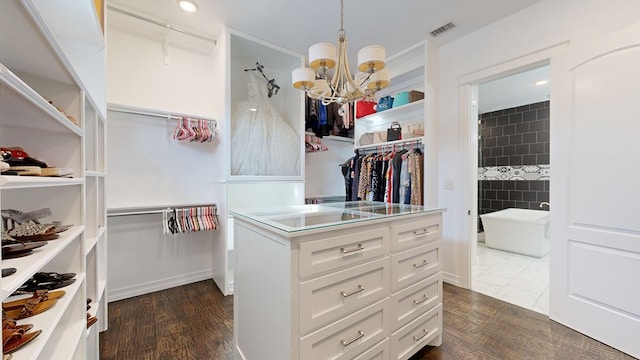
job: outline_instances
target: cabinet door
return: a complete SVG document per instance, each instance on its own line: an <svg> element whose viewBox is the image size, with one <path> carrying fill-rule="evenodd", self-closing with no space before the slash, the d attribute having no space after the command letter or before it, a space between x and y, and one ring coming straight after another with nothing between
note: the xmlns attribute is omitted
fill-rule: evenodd
<svg viewBox="0 0 640 360"><path fill-rule="evenodd" d="M391 348L392 354L391 359L404 360L408 359L420 349L431 342L435 341L440 342L442 321L442 305L439 305L405 326L393 334L391 340Z"/></svg>
<svg viewBox="0 0 640 360"><path fill-rule="evenodd" d="M441 275L439 273L406 288L397 293L392 296L392 303L391 322L393 330L397 329L422 314L436 305L442 303L442 297L441 293L442 285Z"/></svg>
<svg viewBox="0 0 640 360"><path fill-rule="evenodd" d="M320 240L305 242L300 244L300 256L299 269L300 277L304 279L306 277L337 269L343 268L365 262L384 255L388 252L389 246L389 231L387 227L376 227L365 231L361 231L342 233L334 233L335 235L324 238Z"/></svg>
<svg viewBox="0 0 640 360"><path fill-rule="evenodd" d="M391 256L391 288L392 292L396 292L411 284L435 274L440 271L442 267L441 260L442 258L440 252L440 241L432 244L426 245Z"/></svg>
<svg viewBox="0 0 640 360"><path fill-rule="evenodd" d="M366 349L385 338L388 331L388 300L373 305L305 337L300 340L300 359L325 359L342 360L351 359L360 354Z"/></svg>
<svg viewBox="0 0 640 360"><path fill-rule="evenodd" d="M392 253L393 252L399 251L416 246L423 245L439 240L442 236L441 231L442 224L440 215L434 215L418 221L407 222L399 224L395 224L391 226L392 241L391 246Z"/></svg>
<svg viewBox="0 0 640 360"><path fill-rule="evenodd" d="M385 258L350 268L300 284L300 332L305 333L355 312L387 296L389 292L389 260Z"/></svg>

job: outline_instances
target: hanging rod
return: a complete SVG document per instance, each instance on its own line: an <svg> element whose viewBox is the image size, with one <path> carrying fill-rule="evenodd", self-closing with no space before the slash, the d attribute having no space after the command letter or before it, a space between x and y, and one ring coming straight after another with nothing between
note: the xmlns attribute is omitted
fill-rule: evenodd
<svg viewBox="0 0 640 360"><path fill-rule="evenodd" d="M136 215L159 214L163 213L167 209L178 209L200 207L214 207L214 214L218 215L217 214L217 204L198 204L196 205L184 205L164 206L144 207L138 208L108 209L107 213L107 217L128 216Z"/></svg>
<svg viewBox="0 0 640 360"><path fill-rule="evenodd" d="M377 144L365 145L356 147L354 151L362 153L375 152L380 150L391 149L395 148L400 149L413 146L423 143L423 137L419 137L417 138L413 138L402 140L397 140L389 142Z"/></svg>
<svg viewBox="0 0 640 360"><path fill-rule="evenodd" d="M170 118L176 120L183 118L188 118L204 120L216 123L218 122L215 119L194 115L164 112L148 109L134 107L123 105L109 103L107 106L107 110L117 112L138 115L142 115L161 118L164 119Z"/></svg>
<svg viewBox="0 0 640 360"><path fill-rule="evenodd" d="M195 32L181 28L146 17L142 15L138 14L116 7L112 5L107 5L107 9L125 15L159 26L168 29L203 40L217 45L217 39L195 33Z"/></svg>

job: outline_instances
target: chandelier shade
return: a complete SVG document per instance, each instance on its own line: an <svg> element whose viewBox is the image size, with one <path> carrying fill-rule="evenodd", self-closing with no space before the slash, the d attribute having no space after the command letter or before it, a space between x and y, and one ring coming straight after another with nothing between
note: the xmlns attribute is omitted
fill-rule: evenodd
<svg viewBox="0 0 640 360"><path fill-rule="evenodd" d="M380 70L384 68L385 64L385 50L383 46L377 45L372 45L361 49L358 53L358 70L362 72L369 73L373 73Z"/></svg>
<svg viewBox="0 0 640 360"><path fill-rule="evenodd" d="M313 88L315 84L315 75L314 71L308 68L298 68L293 70L292 75L292 84L295 88L303 90L307 90Z"/></svg>
<svg viewBox="0 0 640 360"><path fill-rule="evenodd" d="M309 97L322 100L323 104L335 103L344 104L371 95L390 84L390 78L388 72L384 71L386 56L384 47L377 45L372 45L362 48L357 55L358 65L355 77L351 76L347 55L347 42L343 24L344 0L341 0L341 26L339 31L338 46L328 43L318 43L311 46L308 53L309 68L304 67L292 70L292 87L305 91Z"/></svg>
<svg viewBox="0 0 640 360"><path fill-rule="evenodd" d="M333 69L336 64L336 49L334 45L329 43L319 43L312 45L309 49L309 65L313 70L317 71L324 66L327 70Z"/></svg>

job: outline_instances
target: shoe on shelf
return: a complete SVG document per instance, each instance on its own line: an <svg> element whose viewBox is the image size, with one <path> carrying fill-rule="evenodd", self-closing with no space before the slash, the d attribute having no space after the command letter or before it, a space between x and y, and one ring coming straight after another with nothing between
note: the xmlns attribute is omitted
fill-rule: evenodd
<svg viewBox="0 0 640 360"><path fill-rule="evenodd" d="M42 247L48 243L45 241L33 242L25 243L17 242L9 240L2 240L2 259L11 259L26 256L31 254L33 250Z"/></svg>
<svg viewBox="0 0 640 360"><path fill-rule="evenodd" d="M12 267L10 268L2 268L2 276L3 278L11 275L15 273L16 273L17 269Z"/></svg>
<svg viewBox="0 0 640 360"><path fill-rule="evenodd" d="M20 329L3 329L3 360L8 358L5 356L14 352L30 342L38 336L41 332L41 330L37 330L32 332L28 332L24 330Z"/></svg>
<svg viewBox="0 0 640 360"><path fill-rule="evenodd" d="M56 303L58 299L52 299L43 301L39 298L29 298L25 304L18 308L14 308L13 310L5 311L6 316L8 319L19 320L27 318L44 312L48 310L53 307Z"/></svg>
<svg viewBox="0 0 640 360"><path fill-rule="evenodd" d="M7 311L17 309L15 308L20 308L26 304L29 300L38 298L40 302L46 301L47 300L58 299L64 296L67 293L63 290L59 290L50 292L47 290L38 290L33 293L32 297L28 298L24 298L16 300L4 302L2 305L3 310Z"/></svg>
<svg viewBox="0 0 640 360"><path fill-rule="evenodd" d="M44 280L37 280L32 277L20 287L18 289L19 293L29 292L33 292L39 290L53 290L61 288L70 285L74 283L76 279L74 278L64 280L60 278L59 279L53 278L48 279Z"/></svg>
<svg viewBox="0 0 640 360"><path fill-rule="evenodd" d="M91 314L89 313L87 313L87 328L88 328L95 324L97 321L98 320L97 317L91 316Z"/></svg>

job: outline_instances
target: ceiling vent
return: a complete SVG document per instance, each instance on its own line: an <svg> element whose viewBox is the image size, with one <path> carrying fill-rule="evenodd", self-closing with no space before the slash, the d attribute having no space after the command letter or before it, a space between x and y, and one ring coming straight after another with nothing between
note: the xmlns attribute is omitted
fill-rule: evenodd
<svg viewBox="0 0 640 360"><path fill-rule="evenodd" d="M437 28L430 32L431 36L436 37L447 31L456 27L452 22L450 22L446 24Z"/></svg>

